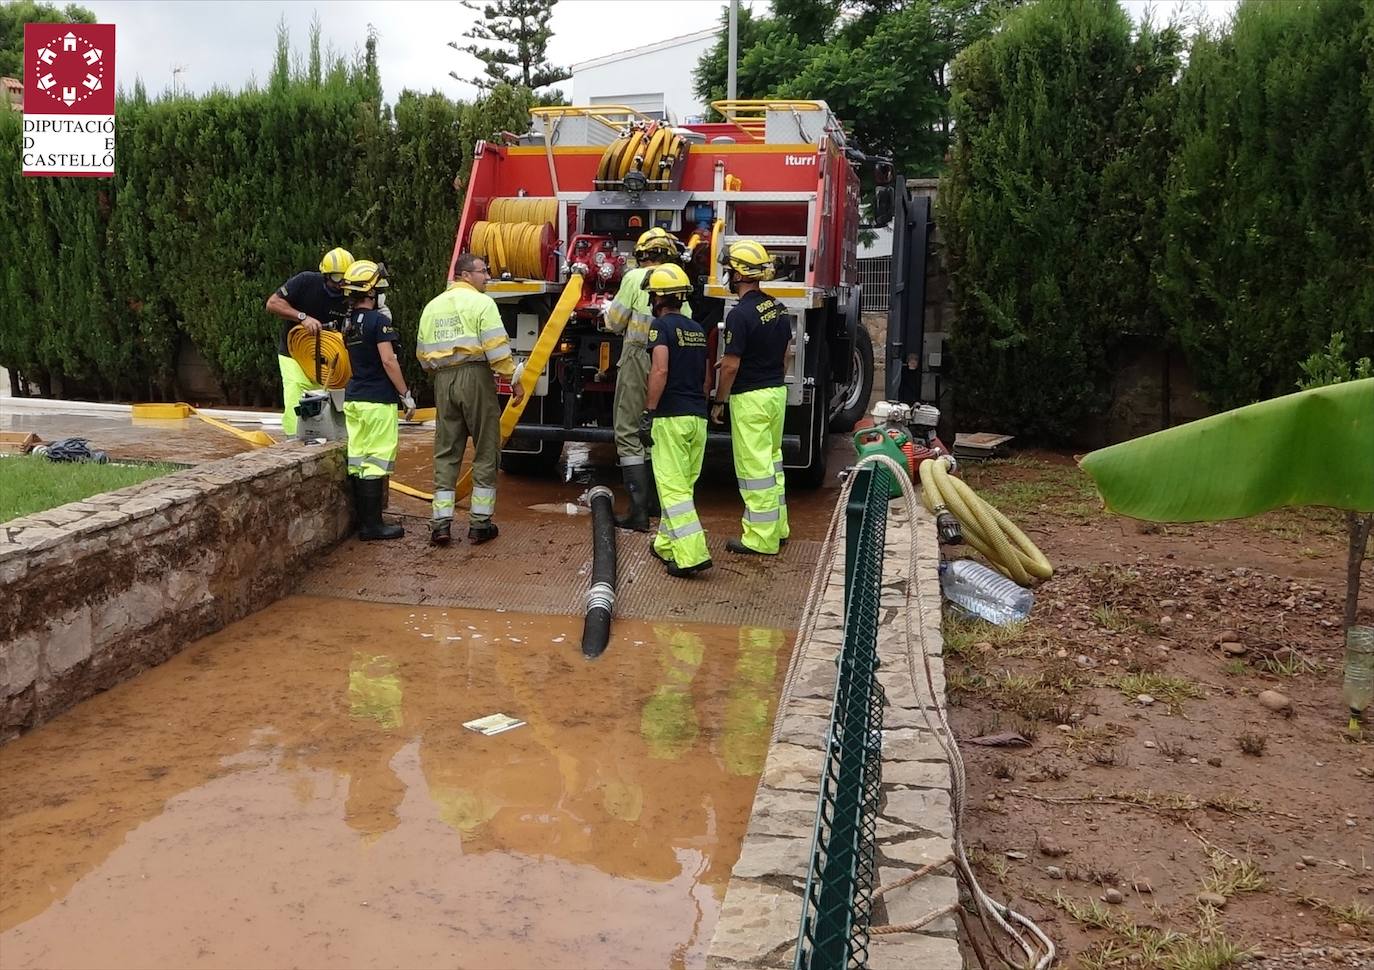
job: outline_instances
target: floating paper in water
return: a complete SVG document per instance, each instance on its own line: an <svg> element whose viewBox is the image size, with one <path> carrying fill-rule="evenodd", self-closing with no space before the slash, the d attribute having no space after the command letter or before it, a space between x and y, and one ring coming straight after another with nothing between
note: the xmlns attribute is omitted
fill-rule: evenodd
<svg viewBox="0 0 1374 970"><path fill-rule="evenodd" d="M487 736L491 736L523 726L526 722L511 717L502 713L496 713L463 723L464 727Z"/></svg>

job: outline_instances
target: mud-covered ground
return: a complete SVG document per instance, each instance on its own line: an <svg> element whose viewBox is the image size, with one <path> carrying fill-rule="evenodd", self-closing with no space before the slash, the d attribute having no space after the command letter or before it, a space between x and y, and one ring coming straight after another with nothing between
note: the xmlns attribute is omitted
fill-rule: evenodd
<svg viewBox="0 0 1374 970"><path fill-rule="evenodd" d="M951 715L967 761L970 809L963 830L987 890L1030 915L1057 941L1066 967L1159 967L1168 970L1212 970L1244 964L1266 967L1374 967L1374 743L1349 739L1341 690L1344 650L1340 627L1345 583L1346 541L1343 514L1325 510L1284 511L1222 525L1158 526L1101 512L1093 488L1067 455L1038 453L965 468L968 482L1022 525L1055 564L1056 576L1038 589L1031 621L1013 630L950 619L946 629ZM1366 559L1363 622L1374 620L1374 568ZM1017 731L1029 744L991 747L971 740Z"/></svg>

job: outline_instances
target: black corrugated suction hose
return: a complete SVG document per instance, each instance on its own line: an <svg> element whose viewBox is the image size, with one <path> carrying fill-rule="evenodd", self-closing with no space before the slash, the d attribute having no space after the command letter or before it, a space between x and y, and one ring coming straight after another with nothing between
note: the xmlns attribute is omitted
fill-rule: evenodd
<svg viewBox="0 0 1374 970"><path fill-rule="evenodd" d="M617 569L616 538L613 509L613 492L605 486L597 486L590 491L589 500L592 512L593 554L592 582L586 596L587 605L582 640L582 654L589 659L595 659L603 653L608 644L614 604Z"/></svg>

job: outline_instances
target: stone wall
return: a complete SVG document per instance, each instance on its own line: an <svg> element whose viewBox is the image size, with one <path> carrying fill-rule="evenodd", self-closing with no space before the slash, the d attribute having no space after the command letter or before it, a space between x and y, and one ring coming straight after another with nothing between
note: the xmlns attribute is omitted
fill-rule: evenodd
<svg viewBox="0 0 1374 970"><path fill-rule="evenodd" d="M0 742L50 718L76 703L174 655L187 644L255 611L283 594L312 555L335 544L350 528L351 506L345 496L343 445L312 447L292 442L205 464L0 525Z"/></svg>
<svg viewBox="0 0 1374 970"><path fill-rule="evenodd" d="M788 968L793 965L810 854L826 740L837 674L835 660L843 634L843 550L830 572L812 637L798 646L791 690L779 709L778 738L770 747L739 859L734 868L708 955L708 966L714 970L744 967ZM878 637L879 679L885 689L882 789L877 828L879 884L890 887L907 874L951 855L953 830L949 764L922 712L932 703L923 676L922 653L930 660L935 688L944 704L938 553L933 517L920 507L913 522L897 504L890 507L884 558L882 616ZM868 965L873 970L958 970L963 967L954 918L946 914L918 931L871 936ZM908 923L957 902L957 885L948 865L886 895L873 906L873 926ZM907 643L904 620L910 583L916 584L911 623L918 644ZM917 543L916 575L909 575L909 542L914 533ZM920 678L919 689L912 684L911 670Z"/></svg>

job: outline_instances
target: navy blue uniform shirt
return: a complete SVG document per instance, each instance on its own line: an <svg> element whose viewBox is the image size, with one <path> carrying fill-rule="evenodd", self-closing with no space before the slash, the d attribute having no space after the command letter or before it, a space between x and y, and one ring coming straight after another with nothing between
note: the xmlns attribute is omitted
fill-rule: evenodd
<svg viewBox="0 0 1374 970"><path fill-rule="evenodd" d="M669 350L668 378L664 390L653 413L655 417L691 416L706 418L707 409L704 386L707 363L707 336L701 324L678 313L669 313L655 319L650 326L648 346L652 357L654 348L661 346Z"/></svg>
<svg viewBox="0 0 1374 970"><path fill-rule="evenodd" d="M334 287L322 273L306 271L295 275L279 288L278 293L295 309L317 319L326 329L339 330L347 313L347 304L342 289ZM278 355L289 356L287 345L287 334L301 322L293 318L282 322L278 343Z"/></svg>
<svg viewBox="0 0 1374 970"><path fill-rule="evenodd" d="M378 344L390 342L394 345L399 343L399 334L391 320L377 310L357 310L349 314L344 330L344 337L353 374L345 389L345 401L352 401L398 405L401 397L383 368Z"/></svg>
<svg viewBox="0 0 1374 970"><path fill-rule="evenodd" d="M724 353L740 357L740 365L730 393L738 393L783 385L785 358L792 336L791 318L782 303L758 290L744 294L726 317L726 340Z"/></svg>

